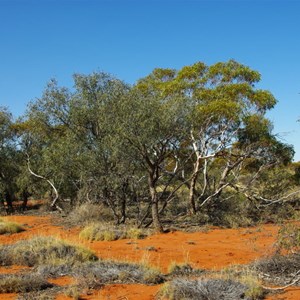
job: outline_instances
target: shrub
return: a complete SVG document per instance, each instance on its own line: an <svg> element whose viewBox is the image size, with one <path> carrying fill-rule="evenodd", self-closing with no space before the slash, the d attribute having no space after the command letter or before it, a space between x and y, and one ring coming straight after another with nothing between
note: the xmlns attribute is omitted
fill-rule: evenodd
<svg viewBox="0 0 300 300"><path fill-rule="evenodd" d="M113 217L108 208L103 205L97 204L88 203L84 203L74 208L69 215L67 219L67 221L73 225L86 225L89 223L94 222L105 221L109 221L113 220Z"/></svg>
<svg viewBox="0 0 300 300"><path fill-rule="evenodd" d="M93 240L100 241L111 241L116 240L122 237L123 237L124 233L122 230L120 230L112 228L107 228L108 226L101 223L94 223L84 227L84 228L79 234L80 239L85 239L91 241L95 241Z"/></svg>
<svg viewBox="0 0 300 300"><path fill-rule="evenodd" d="M240 282L226 279L199 279L195 280L181 279L175 279L170 282L165 284L161 289L160 294L168 299L173 300L199 300L216 299L229 300L236 299L234 300L243 299L260 299L258 298L250 298L253 296L248 296L246 295L248 288L246 285Z"/></svg>
<svg viewBox="0 0 300 300"><path fill-rule="evenodd" d="M12 245L7 245L0 247L0 264L7 265L15 264L32 266L39 265L47 265L74 264L85 261L96 260L97 258L91 251L82 247L69 244L62 240L50 237L36 237L29 240L20 241Z"/></svg>
<svg viewBox="0 0 300 300"><path fill-rule="evenodd" d="M126 231L126 238L131 239L141 239L145 237L146 235L144 231L142 229L138 228L131 228Z"/></svg>
<svg viewBox="0 0 300 300"><path fill-rule="evenodd" d="M289 223L281 226L281 228L279 229L276 246L277 248L277 252L285 251L289 253L294 251L300 248L300 224L296 223Z"/></svg>
<svg viewBox="0 0 300 300"><path fill-rule="evenodd" d="M53 287L53 285L49 283L43 278L37 275L28 274L24 275L14 275L0 274L0 293L22 293L26 292L43 290L48 288Z"/></svg>
<svg viewBox="0 0 300 300"><path fill-rule="evenodd" d="M93 223L84 227L82 231L78 234L81 239L85 239L91 241L111 241L115 240L128 238L129 239L138 239L143 238L147 235L142 231L142 229L135 228L131 228L127 229L126 227L117 227L106 224L100 223Z"/></svg>
<svg viewBox="0 0 300 300"><path fill-rule="evenodd" d="M277 254L271 257L266 258L258 260L253 264L253 268L258 272L262 274L265 279L275 284L286 284L290 282L295 276L300 269L300 253L293 253L295 254L283 255Z"/></svg>
<svg viewBox="0 0 300 300"><path fill-rule="evenodd" d="M4 219L0 218L0 234L11 234L20 232L25 230L20 224L13 222L5 221Z"/></svg>
<svg viewBox="0 0 300 300"><path fill-rule="evenodd" d="M191 265L187 263L180 263L172 262L168 268L168 275L173 276L193 276L201 274L205 272L204 270L198 269L193 269Z"/></svg>
<svg viewBox="0 0 300 300"><path fill-rule="evenodd" d="M117 282L120 283L139 283L154 284L162 282L163 278L159 271L153 268L144 265L118 262L114 261L100 261L96 262L90 262L82 264L74 269L75 276L79 279L78 281L84 284L89 287L98 287L104 284Z"/></svg>
<svg viewBox="0 0 300 300"><path fill-rule="evenodd" d="M80 294L81 293L80 289L76 286L71 286L69 287L65 290L64 295L68 296L69 297L70 297L75 300L79 300L81 299Z"/></svg>

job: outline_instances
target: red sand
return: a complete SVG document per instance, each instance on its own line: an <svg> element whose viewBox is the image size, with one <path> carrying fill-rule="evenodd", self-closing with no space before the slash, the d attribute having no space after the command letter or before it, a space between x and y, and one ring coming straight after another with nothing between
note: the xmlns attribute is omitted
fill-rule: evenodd
<svg viewBox="0 0 300 300"><path fill-rule="evenodd" d="M99 257L107 259L115 259L115 260L143 262L158 267L165 273L172 262L183 263L188 263L195 267L209 269L215 268L219 269L232 264L245 264L265 255L272 253L278 227L273 225L263 225L258 227L237 229L212 229L207 232L186 233L182 232L172 232L165 234L159 234L151 236L143 240L123 240L108 242L90 242L80 241L78 238L79 229L73 229L67 230L59 226L55 226L51 224L51 217L21 216L10 216L5 218L25 225L26 231L17 234L7 235L0 235L0 244L14 243L21 239L25 239L40 235L51 235L68 240L75 243L80 243L94 250ZM83 299L91 300L92 299L115 299L122 300L131 299L148 300L153 299L158 290L159 286L131 285L108 285L99 291L95 291L92 295L83 296ZM284 294L280 294L269 296L268 300L278 300L282 299L291 300L296 300L300 299L300 288L288 288ZM63 285L73 283L69 277L55 280L55 283ZM13 299L12 295L1 294L0 298L4 300ZM57 297L57 300L65 300L70 298L62 295ZM17 272L19 267L12 267L10 272ZM0 268L0 272L4 273L3 268Z"/></svg>

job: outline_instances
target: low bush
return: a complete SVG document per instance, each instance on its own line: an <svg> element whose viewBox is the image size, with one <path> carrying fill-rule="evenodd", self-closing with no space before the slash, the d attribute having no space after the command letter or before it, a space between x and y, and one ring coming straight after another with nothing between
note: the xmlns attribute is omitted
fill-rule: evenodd
<svg viewBox="0 0 300 300"><path fill-rule="evenodd" d="M86 240L93 241L111 241L121 239L138 239L143 238L147 235L146 234L142 229L135 228L117 227L106 224L100 223L93 223L84 227L82 231L80 232L79 237Z"/></svg>
<svg viewBox="0 0 300 300"><path fill-rule="evenodd" d="M10 275L4 274L0 274L0 293L22 293L42 290L53 287L53 285L47 282L44 278L37 275L27 274L22 275L8 274Z"/></svg>
<svg viewBox="0 0 300 300"><path fill-rule="evenodd" d="M13 264L33 266L40 265L52 265L71 264L69 265L80 263L86 261L97 260L97 257L89 250L82 247L69 244L62 240L51 237L36 237L32 239L20 241L12 245L7 245L0 247L0 265L9 265Z"/></svg>
<svg viewBox="0 0 300 300"><path fill-rule="evenodd" d="M103 284L114 283L116 282L121 283L132 283L155 284L163 282L163 277L158 270L144 265L118 262L114 261L99 261L97 262L91 262L82 264L74 269L74 274L78 281L91 288L102 286Z"/></svg>
<svg viewBox="0 0 300 300"><path fill-rule="evenodd" d="M19 224L14 222L10 222L5 220L1 218L0 219L0 234L11 234L20 232L26 230Z"/></svg>
<svg viewBox="0 0 300 300"><path fill-rule="evenodd" d="M277 241L276 245L277 249L276 249L278 253L282 252L283 251L290 253L292 253L300 249L300 224L298 223L288 223L281 226L278 233Z"/></svg>
<svg viewBox="0 0 300 300"><path fill-rule="evenodd" d="M271 257L261 259L255 262L252 267L263 276L264 280L266 280L274 284L287 284L293 280L300 269L300 253L293 253L295 254L283 255L277 254Z"/></svg>
<svg viewBox="0 0 300 300"><path fill-rule="evenodd" d="M67 222L74 226L83 226L88 224L92 222L103 222L112 221L113 217L109 209L103 205L99 204L85 203L74 208L70 213L67 218Z"/></svg>
<svg viewBox="0 0 300 300"><path fill-rule="evenodd" d="M167 283L162 287L160 292L161 296L171 300L204 300L211 299L234 300L242 299L247 300L260 299L261 295L256 295L254 299L251 295L247 295L248 291L248 286L240 282L227 279L202 279L190 280L181 278L183 279L175 279Z"/></svg>

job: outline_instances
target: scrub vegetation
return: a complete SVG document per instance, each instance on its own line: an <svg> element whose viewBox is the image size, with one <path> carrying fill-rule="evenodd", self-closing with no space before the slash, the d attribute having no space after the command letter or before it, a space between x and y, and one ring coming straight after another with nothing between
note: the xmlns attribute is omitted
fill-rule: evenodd
<svg viewBox="0 0 300 300"><path fill-rule="evenodd" d="M208 65L200 61L180 69L158 68L132 85L101 71L87 75L73 74L74 88L60 86L56 80L50 80L41 97L29 102L26 113L16 120L5 107L0 107L0 214L5 215L30 213L29 199L48 199L45 214L59 216L59 226L77 227L76 237L85 247L56 238L37 236L0 246L0 266L22 265L32 267L26 274L5 274L0 276L0 292L22 292L21 299L52 299L59 291L80 300L80 290L100 288L109 283L141 283L149 285L164 283L160 294L169 299L261 299L266 293L262 283L254 278L268 274L272 279L280 269L285 276L298 278L298 259L300 242L299 225L300 162L293 162L294 148L278 138L267 115L277 101L270 91L260 88L260 73L234 60ZM138 251L137 240L153 234L171 233L179 229L189 231L209 231L212 225L230 228L247 227L266 223L276 224L280 227L274 250L277 254L248 267L255 273L246 280L239 276L225 277L206 274L205 270L194 270L188 261L182 264L174 262L166 275L146 265L104 260L88 249L91 244L111 241L128 243ZM0 234L3 236L20 232L27 228L3 218L0 222ZM63 287L48 283L48 279L68 275L76 279L76 284ZM148 245L146 249L153 252L161 250ZM132 241L116 241L128 238ZM198 246L190 240L189 245ZM291 279L293 284L299 282Z"/></svg>

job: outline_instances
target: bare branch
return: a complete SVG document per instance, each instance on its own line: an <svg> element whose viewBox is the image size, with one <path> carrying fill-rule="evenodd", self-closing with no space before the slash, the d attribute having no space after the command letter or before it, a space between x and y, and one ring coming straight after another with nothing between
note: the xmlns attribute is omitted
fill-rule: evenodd
<svg viewBox="0 0 300 300"><path fill-rule="evenodd" d="M36 177L47 181L48 183L52 188L55 194L55 197L52 202L50 206L53 207L57 208L60 212L63 212L63 209L56 204L57 200L58 200L59 196L58 192L56 188L52 182L43 176L41 175L39 175L32 171L30 167L30 159L28 153L27 155L27 165L28 169L31 174L32 175Z"/></svg>

